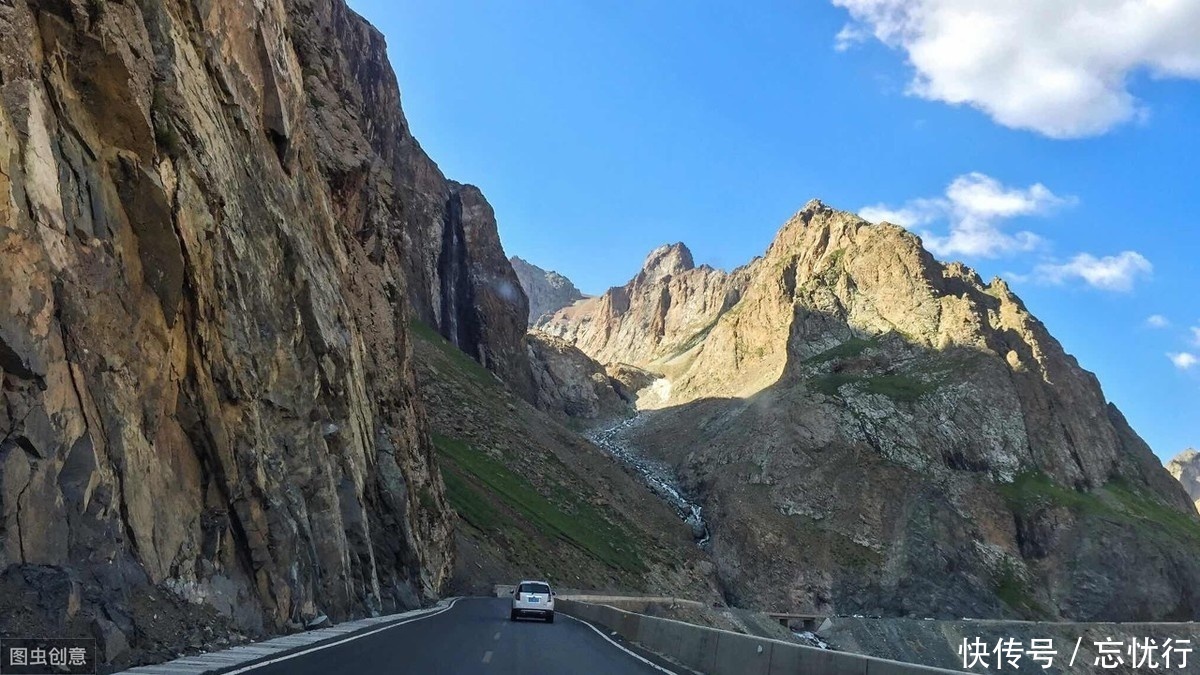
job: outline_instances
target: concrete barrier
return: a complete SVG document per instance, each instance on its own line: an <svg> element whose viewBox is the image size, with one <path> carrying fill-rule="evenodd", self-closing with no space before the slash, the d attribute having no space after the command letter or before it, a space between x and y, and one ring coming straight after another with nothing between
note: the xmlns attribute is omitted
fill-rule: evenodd
<svg viewBox="0 0 1200 675"><path fill-rule="evenodd" d="M770 675L775 672L771 667L773 641L730 632L718 631L714 666L710 672L714 674L721 673L744 673L748 675ZM692 631L677 625L663 631L668 634L668 640L656 642L657 648L667 648L676 640L670 639ZM675 622L685 627L690 624Z"/></svg>
<svg viewBox="0 0 1200 675"><path fill-rule="evenodd" d="M684 606L704 609L710 606L698 601L668 596L627 596L588 594L578 594L566 592L559 592L559 598L592 604L607 605L633 612L643 613L651 606L684 607Z"/></svg>
<svg viewBox="0 0 1200 675"><path fill-rule="evenodd" d="M593 604L613 606L633 612L644 613L649 606L662 605L671 607L688 606L703 609L710 606L698 601L669 596L625 595L603 594L592 592L555 588L558 598ZM494 594L500 598L509 597L515 589L516 585L502 584L494 584Z"/></svg>
<svg viewBox="0 0 1200 675"><path fill-rule="evenodd" d="M691 669L710 675L778 675L802 673L809 675L945 675L961 672L847 653L823 650L798 644L750 636L667 619L642 615L605 605L560 598L555 605L558 611L602 626L619 634L627 640Z"/></svg>

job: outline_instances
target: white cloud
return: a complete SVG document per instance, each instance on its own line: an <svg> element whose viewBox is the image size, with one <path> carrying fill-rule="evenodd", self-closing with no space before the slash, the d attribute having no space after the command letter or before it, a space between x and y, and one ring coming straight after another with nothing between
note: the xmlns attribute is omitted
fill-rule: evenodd
<svg viewBox="0 0 1200 675"><path fill-rule="evenodd" d="M888 222L908 228L926 223L936 219L936 215L927 212L913 205L893 209L884 205L880 204L862 208L858 214L863 218L874 223Z"/></svg>
<svg viewBox="0 0 1200 675"><path fill-rule="evenodd" d="M873 222L888 221L911 229L921 235L927 248L940 257L962 256L991 257L1035 249L1042 239L1030 231L1008 232L1002 222L1015 217L1045 214L1060 206L1074 203L1074 198L1057 196L1039 182L1025 189L1006 187L994 178L976 171L955 178L946 189L943 197L915 199L896 209L882 204L862 208L859 213L862 217ZM947 234L939 235L928 231L924 226L942 219L950 221Z"/></svg>
<svg viewBox="0 0 1200 675"><path fill-rule="evenodd" d="M1182 353L1169 353L1167 356L1178 369L1183 370L1188 370L1200 363L1200 359L1190 353L1184 352Z"/></svg>
<svg viewBox="0 0 1200 675"><path fill-rule="evenodd" d="M1157 78L1200 79L1200 3L1195 0L899 0L832 0L833 4L849 10L852 20L838 35L835 45L840 51L851 47L865 31L889 46L903 50L914 73L909 93L926 99L974 106L1004 126L1032 130L1057 139L1101 134L1122 123L1147 116L1147 108L1128 91L1130 75L1144 71Z"/></svg>
<svg viewBox="0 0 1200 675"><path fill-rule="evenodd" d="M1117 255L1099 258L1087 253L1079 254L1065 264L1041 264L1036 269L1036 273L1040 279L1053 283L1059 283L1072 278L1079 278L1092 286L1103 290L1124 291L1131 290L1136 280L1140 277L1151 275L1154 266L1142 255L1133 251L1125 251Z"/></svg>
<svg viewBox="0 0 1200 675"><path fill-rule="evenodd" d="M1171 324L1170 320L1164 316L1159 314L1155 314L1148 317L1145 323L1152 328L1160 329L1169 327Z"/></svg>
<svg viewBox="0 0 1200 675"><path fill-rule="evenodd" d="M943 260L956 256L987 258L1033 251L1042 247L1045 242L1041 236L1026 230L1013 230L1007 221L1017 217L1045 215L1058 208L1076 203L1076 198L1058 196L1040 182L1022 189L1006 186L993 178L977 171L954 178L941 197L912 199L898 207L881 204L861 208L858 215L872 222L890 222L907 228L920 235L926 248ZM1073 279L1079 279L1096 288L1113 291L1130 291L1137 280L1153 273L1153 264L1137 251L1125 251L1117 255L1098 257L1088 253L1080 253L1065 263L1045 262L1036 266L1030 275L1008 274L1010 280L1030 279L1057 284ZM1151 326L1164 327L1169 324L1165 317L1157 316L1147 319ZM945 220L948 225L943 234L932 230L930 225ZM1200 345L1200 327L1195 334Z"/></svg>
<svg viewBox="0 0 1200 675"><path fill-rule="evenodd" d="M871 33L863 27L849 24L847 24L835 35L834 46L835 50L839 52L844 52L856 45L866 41L871 37Z"/></svg>
<svg viewBox="0 0 1200 675"><path fill-rule="evenodd" d="M1193 335L1193 343L1200 347L1200 327L1191 327L1190 330Z"/></svg>

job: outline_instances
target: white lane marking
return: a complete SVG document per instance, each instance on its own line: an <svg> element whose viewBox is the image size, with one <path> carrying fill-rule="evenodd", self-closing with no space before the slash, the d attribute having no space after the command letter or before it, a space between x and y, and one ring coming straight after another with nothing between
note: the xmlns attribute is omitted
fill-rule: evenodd
<svg viewBox="0 0 1200 675"><path fill-rule="evenodd" d="M501 635L501 633L500 632L496 632L493 639L498 641L500 639Z"/></svg>
<svg viewBox="0 0 1200 675"><path fill-rule="evenodd" d="M661 672L670 675L678 675L675 672L662 667L652 662L619 644L590 623L569 615L560 612L558 613L586 626L614 646L641 662Z"/></svg>
<svg viewBox="0 0 1200 675"><path fill-rule="evenodd" d="M490 662L492 657L493 653L492 651L486 651L482 659L482 663L486 664Z"/></svg>
<svg viewBox="0 0 1200 675"><path fill-rule="evenodd" d="M435 616L450 610L460 598L454 598L444 608L390 624L362 633L357 634L329 643L320 645L294 653L250 665L236 670L229 671L224 675L236 675L326 649L340 645L399 626Z"/></svg>

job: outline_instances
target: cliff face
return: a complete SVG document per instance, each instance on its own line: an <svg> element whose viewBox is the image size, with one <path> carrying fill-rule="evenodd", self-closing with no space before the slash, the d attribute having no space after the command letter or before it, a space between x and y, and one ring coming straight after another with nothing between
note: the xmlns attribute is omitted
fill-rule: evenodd
<svg viewBox="0 0 1200 675"><path fill-rule="evenodd" d="M1001 280L986 283L962 264L942 265L924 250L918 238L895 225L875 225L813 201L786 223L764 256L729 274L694 267L678 246L657 250L631 283L544 319L540 328L563 337L602 362L625 362L665 376L641 407L654 407L627 435L627 440L672 462L706 506L719 573L734 599L751 604L776 603L781 588L794 608L921 615L1058 617L1125 620L1200 616L1200 602L1187 590L1200 584L1200 564L1195 563L1200 530L1187 498L1102 393L1096 378L1077 364ZM1168 533L1158 521L1177 525Z"/></svg>
<svg viewBox="0 0 1200 675"><path fill-rule="evenodd" d="M538 330L529 330L526 340L535 396L529 401L545 411L570 417L592 420L625 416L632 412L631 394L620 381L610 377L604 366L568 342ZM529 300L529 323L580 300L584 297L570 280L556 272L544 270L517 257L511 257L510 263Z"/></svg>
<svg viewBox="0 0 1200 675"><path fill-rule="evenodd" d="M407 281L404 291L414 317L438 330L448 340L501 377L520 395L532 401L532 383L524 339L529 303L500 243L494 212L478 188L448 180L415 140L401 110L399 88L387 63L383 36L359 18L364 34L351 37L344 52L327 50L327 41L337 39L305 2L292 2L288 11L302 17L291 37L299 46L311 121L317 127L315 137L320 163L334 194L344 194L350 215L363 221L355 237L378 262L390 255L389 262L402 268ZM360 62L355 54L370 55Z"/></svg>
<svg viewBox="0 0 1200 675"><path fill-rule="evenodd" d="M1196 508L1200 512L1200 453L1193 449L1189 449L1179 454L1166 465L1167 471L1181 483L1189 496L1195 503Z"/></svg>
<svg viewBox="0 0 1200 675"><path fill-rule="evenodd" d="M447 221L450 225L441 240L438 274L433 288L441 287L440 299L434 291L435 307L440 303L439 324L441 331L453 344L499 376L514 391L527 400L534 400L534 390L525 339L528 300L502 248L493 211L477 188L453 184ZM412 278L421 279L420 272Z"/></svg>
<svg viewBox="0 0 1200 675"><path fill-rule="evenodd" d="M598 419L622 417L632 413L631 396L622 383L609 375L603 366L564 340L534 330L529 333L528 342L537 394L536 406L544 410L584 419Z"/></svg>
<svg viewBox="0 0 1200 675"><path fill-rule="evenodd" d="M280 627L325 613L335 618L420 605L436 597L450 570L450 520L415 384L407 328L408 304L498 370L522 367L524 324L507 314L525 302L499 247L490 210L475 189L447 182L414 142L405 125L381 35L337 0L200 3L160 2L62 2L0 4L0 454L0 566L36 589L45 577L74 597L48 634L85 619L115 622L135 644L152 639L126 604L138 588L156 584L251 629Z"/></svg>
<svg viewBox="0 0 1200 675"><path fill-rule="evenodd" d="M570 305L583 298L582 294L569 279L556 272L545 270L518 257L511 257L510 262L522 287L529 299L529 325L534 325L543 316Z"/></svg>

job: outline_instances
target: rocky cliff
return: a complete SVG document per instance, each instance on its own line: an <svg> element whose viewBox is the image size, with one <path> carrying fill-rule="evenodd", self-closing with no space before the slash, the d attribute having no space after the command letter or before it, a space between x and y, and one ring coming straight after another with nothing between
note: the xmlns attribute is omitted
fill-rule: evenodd
<svg viewBox="0 0 1200 675"><path fill-rule="evenodd" d="M521 286L529 300L529 325L533 325L543 316L570 305L583 298L582 294L569 279L554 271L548 271L515 256L509 259Z"/></svg>
<svg viewBox="0 0 1200 675"><path fill-rule="evenodd" d="M1200 617L1199 525L1187 497L1106 398L1094 376L1080 367L1000 279L987 283L962 264L941 264L924 250L918 237L894 225L871 223L812 201L785 224L764 256L730 273L694 266L684 246L657 249L630 283L543 319L539 327L580 347L600 362L625 362L662 376L638 405L650 407L624 440L671 462L706 506L716 565L732 601L764 607L927 616L1014 616L1125 620Z"/></svg>
<svg viewBox="0 0 1200 675"><path fill-rule="evenodd" d="M407 131L382 36L338 0L55 2L0 2L0 494L0 560L4 634L96 634L154 657L196 636L154 632L172 612L210 611L247 630L275 630L326 614L334 618L418 606L437 596L451 570L451 522L415 382L407 323L410 309L475 357L529 392L523 295L499 246L491 210L475 188L446 181ZM38 594L43 612L24 602L27 593Z"/></svg>
<svg viewBox="0 0 1200 675"><path fill-rule="evenodd" d="M742 269L732 275L707 266L695 267L690 250L682 242L657 248L648 255L639 273L625 285L543 317L536 327L549 334L560 336L602 363L652 364L661 367L677 366L674 357L700 343L721 315L737 303L749 280Z"/></svg>
<svg viewBox="0 0 1200 675"><path fill-rule="evenodd" d="M1200 453L1193 449L1188 449L1173 458L1166 466L1168 472L1178 480L1183 485L1189 496L1195 503L1196 508L1200 512Z"/></svg>
<svg viewBox="0 0 1200 675"><path fill-rule="evenodd" d="M345 44L346 50L329 50L327 43L338 38L327 27L314 23L324 15L299 0L288 3L287 12L304 18L294 22L300 29L290 34L301 57L308 118L315 126L313 140L332 193L345 199L348 216L362 222L355 236L374 261L402 268L407 282L402 288L413 314L504 380L516 391L532 401L532 383L524 340L529 302L501 246L494 212L478 188L448 180L415 140L401 109L399 88L386 60L383 36L359 18L363 33Z"/></svg>
<svg viewBox="0 0 1200 675"><path fill-rule="evenodd" d="M528 342L537 395L536 403L541 409L558 413L571 417L593 420L627 416L632 412L631 395L620 381L610 376L603 366L566 341L535 330L529 333Z"/></svg>
<svg viewBox="0 0 1200 675"><path fill-rule="evenodd" d="M428 177L435 185L422 185L412 197L418 202L426 190L443 191L447 198L440 208L430 203L431 212L409 211L404 225L410 295L417 317L433 326L453 344L503 379L512 389L528 400L535 397L525 338L529 303L500 243L494 211L477 188ZM414 162L426 156L418 152Z"/></svg>

